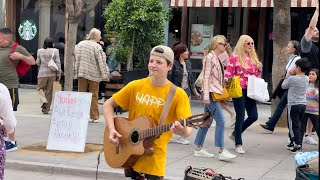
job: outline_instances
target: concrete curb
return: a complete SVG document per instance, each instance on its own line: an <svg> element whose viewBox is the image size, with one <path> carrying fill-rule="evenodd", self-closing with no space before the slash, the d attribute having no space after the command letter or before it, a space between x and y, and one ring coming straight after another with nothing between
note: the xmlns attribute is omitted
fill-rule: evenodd
<svg viewBox="0 0 320 180"><path fill-rule="evenodd" d="M75 176L86 177L91 178L96 177L96 168L91 168L75 166L59 164L50 163L34 162L17 160L13 160L7 159L5 163L5 168L8 169L24 171L33 171L50 174ZM122 169L118 169L104 170L99 169L98 174L98 179L111 179L120 178L118 179L124 178L123 170ZM177 177L165 177L166 180L172 180L177 179ZM101 165L100 163L99 168Z"/></svg>
<svg viewBox="0 0 320 180"><path fill-rule="evenodd" d="M96 177L96 168L90 168L74 166L59 164L47 163L35 162L16 160L11 160L7 159L6 162L6 169L18 170L25 171L35 171L50 174L65 175L78 176L92 178L92 177ZM113 179L116 177L124 177L121 169L116 169L108 171L102 170L99 169L98 174L98 179Z"/></svg>

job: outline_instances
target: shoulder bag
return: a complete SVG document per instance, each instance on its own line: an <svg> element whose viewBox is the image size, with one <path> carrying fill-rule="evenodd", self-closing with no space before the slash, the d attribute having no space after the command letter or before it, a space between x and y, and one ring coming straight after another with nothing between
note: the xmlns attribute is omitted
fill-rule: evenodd
<svg viewBox="0 0 320 180"><path fill-rule="evenodd" d="M280 99L287 90L288 89L283 89L281 86L287 73L287 71L286 69L283 79L282 77L274 91L273 92L271 98L274 99L277 97ZM290 67L290 66L292 63L294 59L295 58L298 56L294 56L291 60L291 61L288 67Z"/></svg>
<svg viewBox="0 0 320 180"><path fill-rule="evenodd" d="M54 51L53 50L51 58L48 63L48 67L52 70L54 71L58 71L58 67L54 61L53 59L54 55Z"/></svg>
<svg viewBox="0 0 320 180"><path fill-rule="evenodd" d="M217 93L213 92L211 94L214 101L222 101L230 99L227 89L224 87L223 87L222 94ZM224 68L223 68L222 64L219 59L218 59L220 66L223 79L224 79ZM222 81L222 86L223 86L223 82Z"/></svg>
<svg viewBox="0 0 320 180"><path fill-rule="evenodd" d="M10 51L8 56L10 60L15 68L19 77L23 77L29 70L31 66L24 61L22 60L19 61L18 65L15 64L17 63L13 62L15 61L11 59L10 56L14 51L19 44L17 43L15 43L12 47Z"/></svg>

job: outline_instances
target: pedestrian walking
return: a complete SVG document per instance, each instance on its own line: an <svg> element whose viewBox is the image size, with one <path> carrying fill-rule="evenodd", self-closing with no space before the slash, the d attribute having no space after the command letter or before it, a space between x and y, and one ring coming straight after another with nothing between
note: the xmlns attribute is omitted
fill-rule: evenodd
<svg viewBox="0 0 320 180"><path fill-rule="evenodd" d="M288 44L286 49L289 56L288 62L285 69L286 69L284 76L287 77L291 75L294 75L294 70L296 66L295 63L297 60L301 58L300 55L300 44L299 42L295 40L291 40ZM261 127L270 132L273 132L276 125L281 116L283 111L285 108L287 104L287 94L288 94L287 90L284 90L284 92L282 96L279 97L281 97L279 102L274 113L265 124L260 124Z"/></svg>
<svg viewBox="0 0 320 180"><path fill-rule="evenodd" d="M12 59L16 65L21 61L25 61L24 62L30 65L35 65L35 60L31 54L21 45L14 46L13 37L14 36L10 28L5 27L0 29L0 83L4 84L8 88L12 102L13 111L17 111L19 102L19 95L18 91L19 81L18 72L17 74L16 68L11 61ZM5 130L4 138L6 141L6 150L11 151L17 150L17 145L15 139L15 132L8 135Z"/></svg>
<svg viewBox="0 0 320 180"><path fill-rule="evenodd" d="M59 81L61 77L61 65L60 61L59 50L55 48L54 47L54 39L49 37L44 40L43 48L39 49L38 48L37 55L36 64L39 66L37 91L40 97L42 112L43 114L47 114L49 113L52 101L53 91L53 84L55 81ZM49 62L52 59L58 67L57 71L56 69L52 69L48 66Z"/></svg>
<svg viewBox="0 0 320 180"><path fill-rule="evenodd" d="M239 98L233 98L234 107L236 114L236 118L235 127L233 132L230 138L235 141L235 145L236 147L235 151L240 154L244 154L245 152L242 147L242 133L253 123L258 119L258 114L257 110L256 101L248 97L247 98L247 94L248 76L253 75L260 78L263 64L259 60L254 47L254 41L250 36L246 35L241 35L237 43L233 53L229 58L229 62L226 68L225 78L228 79L236 76L240 76L240 84L242 91L243 96ZM245 114L246 109L248 117L244 121Z"/></svg>
<svg viewBox="0 0 320 180"><path fill-rule="evenodd" d="M174 84L177 86L182 88L187 94L190 100L191 100L191 92L193 92L198 99L201 99L201 96L196 89L194 82L194 78L192 72L192 67L191 63L188 59L189 55L189 52L187 46L183 44L177 44L177 45L173 47L174 57L175 61L174 59L173 66L171 72L172 72L169 80ZM189 144L189 141L179 136L174 134L172 138L171 137L170 142L175 143L177 143L187 145Z"/></svg>
<svg viewBox="0 0 320 180"><path fill-rule="evenodd" d="M204 95L203 101L205 105L204 111L206 112L210 111L215 113L213 114L213 118L216 122L215 135L215 145L219 150L219 160L230 160L235 158L236 156L232 154L226 149L224 147L224 139L225 121L221 107L220 102L213 99L211 93L217 93L222 94L223 90L224 82L224 68L228 63L228 58L220 59L218 58L221 54L225 52L226 44L227 43L226 38L222 35L217 35L212 38L210 45L209 52L204 59L203 69L204 74L203 97ZM209 127L202 127L199 128L196 136L194 142L195 145L194 156L199 157L214 157L214 154L209 153L203 146Z"/></svg>
<svg viewBox="0 0 320 180"><path fill-rule="evenodd" d="M98 44L101 39L101 31L93 27L90 31L85 40L78 43L75 48L75 57L74 74L74 78L78 80L78 92L91 92L92 96L90 112L90 116L91 122L96 122L99 118L98 100L99 82L104 81L110 81L110 73L107 65L106 64L106 56L100 44Z"/></svg>
<svg viewBox="0 0 320 180"><path fill-rule="evenodd" d="M106 101L103 106L105 119L109 133L109 141L116 146L119 142L120 135L115 128L114 109L118 105L124 109L129 110L129 120L133 120L138 117L143 115L155 120L159 125L160 121L160 115L164 106L164 102L167 97L168 93L171 88L172 84L167 78L167 74L172 68L174 60L174 54L170 47L159 45L151 50L148 66L150 77L132 81ZM160 137L154 140L153 145L154 154L150 155L143 154L136 162L131 169L126 171L126 177L137 180L138 179L146 179L159 180L164 178L166 163L167 145L172 135L172 132L184 138L190 135L193 130L189 127L184 127L176 120L189 117L191 113L190 103L187 95L183 89L178 86L172 100L171 106L166 119L165 120L165 124L174 122L169 132L162 133Z"/></svg>
<svg viewBox="0 0 320 180"><path fill-rule="evenodd" d="M16 125L17 122L13 112L12 103L11 99L10 94L6 86L1 83L0 84L0 133L0 180L3 180L4 178L5 163L6 157L6 146L4 136L5 136L4 129L6 129L7 133L11 134L14 133Z"/></svg>
<svg viewBox="0 0 320 180"><path fill-rule="evenodd" d="M290 142L287 147L293 153L295 153L302 150L302 141L303 133L301 136L301 123L306 107L306 94L309 82L309 78L305 75L309 70L310 65L307 58L302 58L296 61L295 75L291 75L285 78L282 84L282 89L288 89L288 122L289 134Z"/></svg>

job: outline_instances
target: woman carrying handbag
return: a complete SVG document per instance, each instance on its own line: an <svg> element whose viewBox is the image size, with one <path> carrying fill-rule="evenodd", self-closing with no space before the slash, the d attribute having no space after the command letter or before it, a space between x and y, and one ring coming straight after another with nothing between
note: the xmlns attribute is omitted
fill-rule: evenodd
<svg viewBox="0 0 320 180"><path fill-rule="evenodd" d="M54 44L54 40L49 37L45 39L43 48L39 49L37 52L37 58L36 63L39 67L38 79L38 83L37 90L40 97L42 112L44 114L48 114L51 105L53 92L53 84L55 81L59 81L61 76L61 67L59 54L59 50L55 48L53 48ZM52 63L52 59L58 68L58 69L50 67L48 62Z"/></svg>
<svg viewBox="0 0 320 180"><path fill-rule="evenodd" d="M217 57L223 53L225 53L226 45L227 42L225 37L221 35L217 35L212 38L209 50L209 52L204 59L204 76L203 101L205 105L205 112L209 111L214 112L213 118L216 122L215 135L215 145L219 150L219 160L228 161L233 159L237 157L224 148L224 139L225 121L221 107L219 101L213 99L212 93L223 94L224 87L224 70L223 65L226 65L228 62L228 58L221 60ZM207 157L211 158L215 155L207 152L203 146L206 135L208 131L209 127L203 127L198 129L198 131L194 143L196 147L194 151L194 156L199 157Z"/></svg>

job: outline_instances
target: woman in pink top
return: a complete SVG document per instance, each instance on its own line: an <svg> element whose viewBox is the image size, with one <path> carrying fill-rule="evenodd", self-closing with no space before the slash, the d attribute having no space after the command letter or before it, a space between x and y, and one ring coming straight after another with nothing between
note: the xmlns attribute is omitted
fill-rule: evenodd
<svg viewBox="0 0 320 180"><path fill-rule="evenodd" d="M243 96L239 98L233 98L233 102L236 114L235 128L230 138L235 141L235 145L236 147L235 151L240 154L244 154L245 152L242 147L242 133L254 122L258 119L258 115L257 110L256 101L248 97L247 96L247 90L248 76L253 75L257 77L261 77L262 64L259 60L256 53L254 46L254 41L250 36L246 35L241 35L234 49L234 53L230 56L228 65L227 66L225 74L225 78L229 79L235 76L240 76L240 83L243 92ZM244 119L245 115L245 110L247 111L248 117L245 121Z"/></svg>

